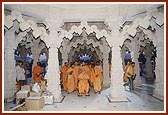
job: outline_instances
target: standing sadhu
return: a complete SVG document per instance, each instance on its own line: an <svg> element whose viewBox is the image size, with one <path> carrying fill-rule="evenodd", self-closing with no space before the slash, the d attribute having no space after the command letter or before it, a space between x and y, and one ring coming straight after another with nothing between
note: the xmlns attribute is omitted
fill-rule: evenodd
<svg viewBox="0 0 168 115"><path fill-rule="evenodd" d="M79 70L79 66L77 61L74 63L73 72L75 80L75 90L77 87L78 82Z"/></svg>
<svg viewBox="0 0 168 115"><path fill-rule="evenodd" d="M124 69L124 80L123 78L124 83L128 83L129 81L127 74L126 74L128 66L129 66L131 62L128 61L127 64Z"/></svg>
<svg viewBox="0 0 168 115"><path fill-rule="evenodd" d="M92 64L94 64L94 62L92 60L89 65L90 73L90 85L92 88L94 80L94 75L95 75L93 71Z"/></svg>
<svg viewBox="0 0 168 115"><path fill-rule="evenodd" d="M62 66L60 70L61 72L61 83L63 87L64 90L67 90L67 83L66 76L68 68L68 63L66 61L63 66Z"/></svg>
<svg viewBox="0 0 168 115"><path fill-rule="evenodd" d="M134 73L134 69L135 63L134 62L130 62L130 63L127 68L126 71L125 75L126 74L125 76L129 79L129 83L130 91L133 91L134 89L133 85L133 81L135 78L136 74Z"/></svg>
<svg viewBox="0 0 168 115"><path fill-rule="evenodd" d="M75 89L75 83L74 70L74 66L75 65L71 64L67 71L67 76L66 74L67 80L67 89L68 93L70 93L74 91Z"/></svg>
<svg viewBox="0 0 168 115"><path fill-rule="evenodd" d="M37 62L37 67L36 65L33 69L33 76L32 77L35 83L38 82L40 82L42 79L42 70L41 63L39 62Z"/></svg>
<svg viewBox="0 0 168 115"><path fill-rule="evenodd" d="M94 77L93 84L95 92L95 93L99 92L99 94L102 88L103 82L103 76L100 70L96 67L95 66L93 63L91 66L92 67L92 71L91 72Z"/></svg>
<svg viewBox="0 0 168 115"><path fill-rule="evenodd" d="M90 87L89 89L89 82L90 78L89 73L90 71L88 66L84 64L86 63L84 62L82 62L82 65L79 69L80 73L78 77L79 82L78 83L78 92L79 92L78 96L82 96L85 91L85 96L90 96L89 91Z"/></svg>

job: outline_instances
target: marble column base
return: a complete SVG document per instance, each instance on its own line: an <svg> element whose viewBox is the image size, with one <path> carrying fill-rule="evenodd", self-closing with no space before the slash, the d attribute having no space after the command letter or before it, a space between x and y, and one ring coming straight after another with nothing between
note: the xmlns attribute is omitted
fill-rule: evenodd
<svg viewBox="0 0 168 115"><path fill-rule="evenodd" d="M62 95L58 98L54 98L54 102L57 103L62 103L65 97L66 96L62 96Z"/></svg>

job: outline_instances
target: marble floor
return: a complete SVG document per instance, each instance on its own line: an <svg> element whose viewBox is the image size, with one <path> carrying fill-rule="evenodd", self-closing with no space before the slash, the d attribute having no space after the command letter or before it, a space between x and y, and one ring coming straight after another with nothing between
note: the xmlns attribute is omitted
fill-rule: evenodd
<svg viewBox="0 0 168 115"><path fill-rule="evenodd" d="M138 87L136 88L134 92L129 92L126 86L125 96L128 100L128 102L115 102L111 103L109 102L107 97L109 94L109 88L105 89L102 90L101 94L94 94L93 88L91 88L90 95L91 96L86 96L78 97L77 95L77 91L72 92L74 93L68 94L64 90L62 93L65 97L62 103L55 103L52 105L46 105L39 111L37 112L51 112L49 111L56 112L80 112L78 113L85 112L96 112L100 113L101 112L105 113L108 112L112 113L117 112L160 112L164 112L164 102L157 99L153 97L147 93L149 89L148 88ZM5 104L4 110L7 111L13 106L15 106L11 103L5 103L4 106Z"/></svg>

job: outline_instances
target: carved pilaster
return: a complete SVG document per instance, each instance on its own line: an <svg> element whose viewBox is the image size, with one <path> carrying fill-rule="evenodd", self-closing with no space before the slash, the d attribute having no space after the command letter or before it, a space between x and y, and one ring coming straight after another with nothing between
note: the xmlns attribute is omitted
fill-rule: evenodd
<svg viewBox="0 0 168 115"><path fill-rule="evenodd" d="M132 43L133 47L132 45L133 49L132 47L134 57L133 58L134 63L135 61L135 66L134 70L136 75L136 78L134 82L135 88L137 86L141 86L142 84L140 77L139 68L138 56L138 52L139 50L137 40L135 40L137 39L133 40L133 45Z"/></svg>

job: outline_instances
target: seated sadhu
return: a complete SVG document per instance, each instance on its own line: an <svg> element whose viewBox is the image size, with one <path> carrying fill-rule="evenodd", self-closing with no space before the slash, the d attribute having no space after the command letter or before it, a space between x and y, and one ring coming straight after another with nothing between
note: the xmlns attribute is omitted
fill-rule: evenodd
<svg viewBox="0 0 168 115"><path fill-rule="evenodd" d="M39 62L37 62L37 67L36 65L33 69L33 73L32 77L35 83L36 82L40 82L42 79L42 70L41 63Z"/></svg>

